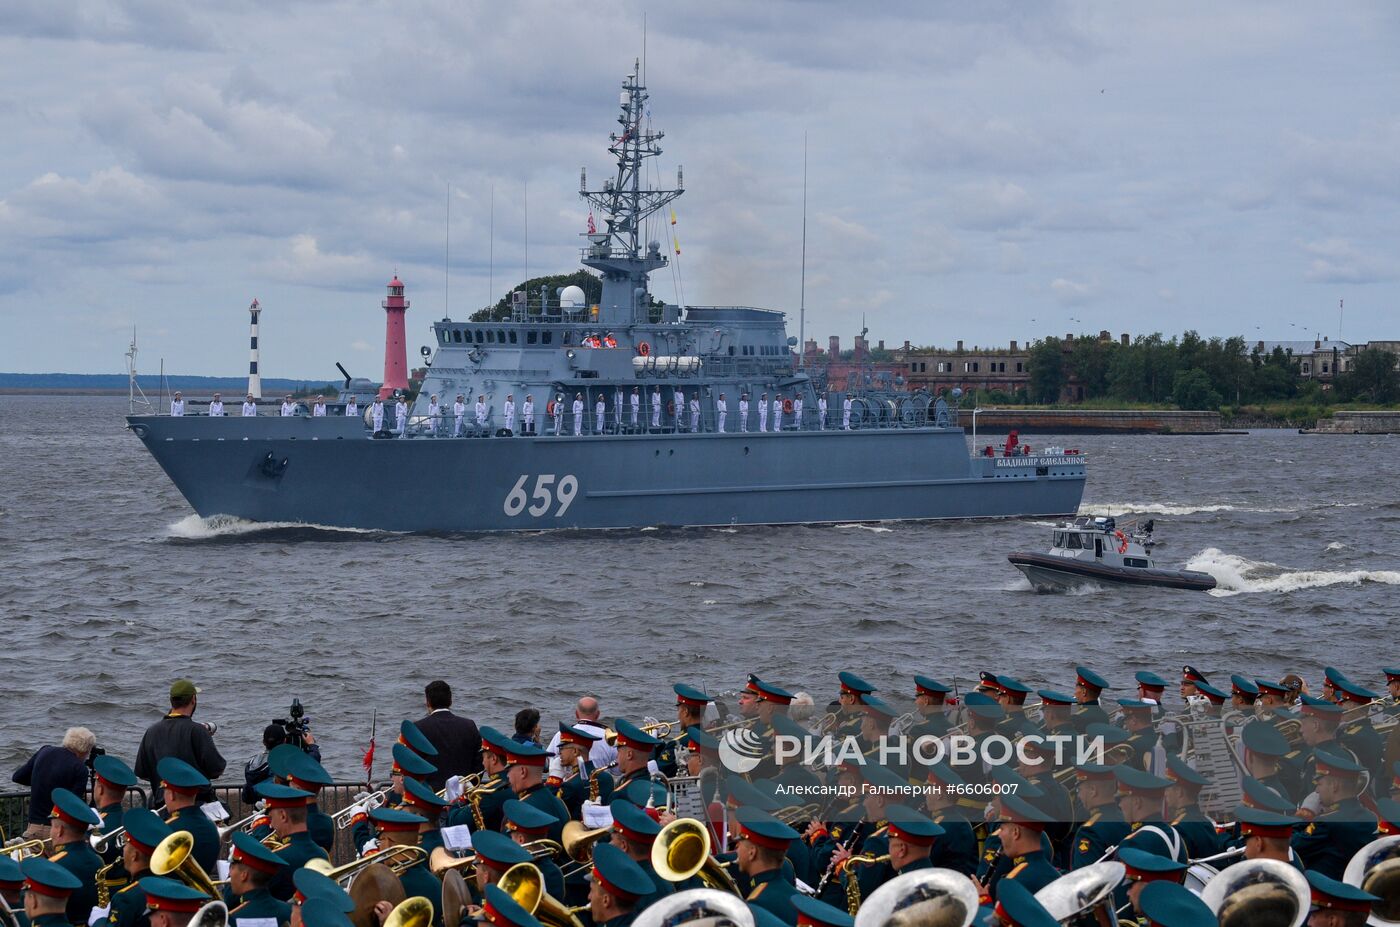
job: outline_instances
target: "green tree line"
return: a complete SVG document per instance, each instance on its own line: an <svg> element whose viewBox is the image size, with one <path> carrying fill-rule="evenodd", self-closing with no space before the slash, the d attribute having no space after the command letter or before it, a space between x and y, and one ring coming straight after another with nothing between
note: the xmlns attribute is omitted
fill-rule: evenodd
<svg viewBox="0 0 1400 927"><path fill-rule="evenodd" d="M1033 343L1029 353L1029 387L1025 399L1037 403L1058 403L1064 387L1071 382L1083 387L1085 400L1112 399L1128 403L1175 404L1178 408L1197 410L1301 399L1323 401L1321 383L1302 375L1300 361L1277 346L1266 354L1239 337L1205 339L1193 330L1169 339L1158 333L1138 337L1128 345L1087 335L1068 343L1052 336ZM1400 399L1400 378L1396 354L1370 347L1349 358L1347 372L1332 378L1334 400L1345 402L1392 403Z"/></svg>

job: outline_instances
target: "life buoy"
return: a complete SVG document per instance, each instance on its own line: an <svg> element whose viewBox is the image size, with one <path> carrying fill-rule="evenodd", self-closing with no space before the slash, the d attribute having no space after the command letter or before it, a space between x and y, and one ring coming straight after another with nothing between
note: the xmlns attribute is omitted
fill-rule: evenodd
<svg viewBox="0 0 1400 927"><path fill-rule="evenodd" d="M782 406L784 413L791 414L794 409L793 402L789 399L783 401L783 406Z"/></svg>
<svg viewBox="0 0 1400 927"><path fill-rule="evenodd" d="M547 415L554 416L556 404L554 400L549 400L547 403Z"/></svg>
<svg viewBox="0 0 1400 927"><path fill-rule="evenodd" d="M674 415L676 411L676 406L674 401L667 403L667 415Z"/></svg>
<svg viewBox="0 0 1400 927"><path fill-rule="evenodd" d="M1114 536L1120 541L1117 551L1120 555L1126 552L1128 545L1128 539L1122 531L1115 531Z"/></svg>
<svg viewBox="0 0 1400 927"><path fill-rule="evenodd" d="M636 346L640 357L645 357L649 356L651 352L651 348L648 342L642 341Z"/></svg>

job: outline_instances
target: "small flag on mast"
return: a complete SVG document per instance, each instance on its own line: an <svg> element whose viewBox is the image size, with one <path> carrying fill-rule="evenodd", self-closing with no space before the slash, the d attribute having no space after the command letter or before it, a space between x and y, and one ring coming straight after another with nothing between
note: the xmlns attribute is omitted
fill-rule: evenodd
<svg viewBox="0 0 1400 927"><path fill-rule="evenodd" d="M587 224L588 234L596 234L596 226L594 216L590 208L588 216Z"/></svg>
<svg viewBox="0 0 1400 927"><path fill-rule="evenodd" d="M371 737L368 748L363 757L363 766L365 770L366 778L366 783L373 783L372 773L375 749L375 738L377 723L377 709L372 716L372 728Z"/></svg>

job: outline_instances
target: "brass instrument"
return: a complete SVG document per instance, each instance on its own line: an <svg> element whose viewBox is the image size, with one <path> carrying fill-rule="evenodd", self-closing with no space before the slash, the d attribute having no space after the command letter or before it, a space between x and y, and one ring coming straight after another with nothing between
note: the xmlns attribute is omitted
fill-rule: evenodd
<svg viewBox="0 0 1400 927"><path fill-rule="evenodd" d="M94 832L89 835L89 842L93 850L100 854L106 851L108 843L115 840L117 849L123 845L125 840L126 828L122 826L105 833Z"/></svg>
<svg viewBox="0 0 1400 927"><path fill-rule="evenodd" d="M662 828L652 845L651 856L652 867L661 878L671 882L681 882L697 875L707 888L742 898L742 894L734 880L712 854L712 842L709 826L690 818L678 818Z"/></svg>
<svg viewBox="0 0 1400 927"><path fill-rule="evenodd" d="M1122 863L1114 861L1101 861L1070 872L1054 880L1035 893L1035 898L1057 923L1117 923L1115 908L1115 890L1122 882L1127 868Z"/></svg>
<svg viewBox="0 0 1400 927"><path fill-rule="evenodd" d="M1400 927L1400 835L1392 835L1376 839L1354 854L1344 872L1343 881L1377 896L1380 900L1372 903L1372 911L1367 923L1376 927Z"/></svg>
<svg viewBox="0 0 1400 927"><path fill-rule="evenodd" d="M1132 746L1127 743L1121 743L1113 746L1104 751L1104 765L1124 765L1131 761L1134 751ZM1064 768L1055 771L1052 775L1055 781L1064 788L1071 788L1076 775L1076 766L1069 765Z"/></svg>
<svg viewBox="0 0 1400 927"><path fill-rule="evenodd" d="M809 803L803 805L791 806L779 809L773 812L773 816L783 823L793 827L802 822L820 818L821 807L820 803Z"/></svg>
<svg viewBox="0 0 1400 927"><path fill-rule="evenodd" d="M1207 882L1201 893L1201 899L1217 916L1221 927L1245 927L1267 923L1287 923L1294 927L1302 927L1310 913L1311 891L1307 880L1293 865L1275 860L1257 859L1241 862L1229 867Z"/></svg>
<svg viewBox="0 0 1400 927"><path fill-rule="evenodd" d="M848 912L853 916L859 912L862 900L859 880L851 870L856 865L871 865L889 862L890 857L889 853L878 856L871 854L864 854L848 857L847 864L846 893Z"/></svg>
<svg viewBox="0 0 1400 927"><path fill-rule="evenodd" d="M432 922L435 914L434 907L431 901L420 896L416 896L405 900L396 906L384 921L383 927L428 927Z"/></svg>
<svg viewBox="0 0 1400 927"><path fill-rule="evenodd" d="M305 868L310 868L340 883L346 883L361 871L371 865L376 863L385 865L397 876L429 857L426 850L416 845L393 845L384 848L337 867L332 867L328 861L323 859L313 859L306 863Z"/></svg>
<svg viewBox="0 0 1400 927"><path fill-rule="evenodd" d="M124 880L118 880L114 883L108 876L111 870L119 864L122 860L117 860L100 868L94 873L94 877L98 907L105 908L110 904L111 890L118 885L125 884Z"/></svg>
<svg viewBox="0 0 1400 927"><path fill-rule="evenodd" d="M674 927L694 921L732 925L736 927L756 927L752 912L743 900L724 892L703 888L683 891L659 899L644 910L633 923L633 927Z"/></svg>
<svg viewBox="0 0 1400 927"><path fill-rule="evenodd" d="M469 871L474 867L476 860L475 853L459 857L454 855L446 847L437 847L428 857L428 866L431 873L441 878L448 872L465 870ZM558 842L545 838L522 845L536 859L548 859L564 853L563 848Z"/></svg>
<svg viewBox="0 0 1400 927"><path fill-rule="evenodd" d="M49 849L50 838L23 841L17 841L0 848L0 852L11 857L15 862L19 862L28 857L46 855Z"/></svg>
<svg viewBox="0 0 1400 927"><path fill-rule="evenodd" d="M384 804L390 791L388 787L366 795L334 813L331 817L337 829L346 829L352 825L354 817L360 813L365 813Z"/></svg>
<svg viewBox="0 0 1400 927"><path fill-rule="evenodd" d="M176 831L161 841L151 857L150 868L152 874L159 876L172 875L192 888L217 900L220 894L214 882L192 855L194 843L192 834L187 831Z"/></svg>
<svg viewBox="0 0 1400 927"><path fill-rule="evenodd" d="M828 712L818 718L810 725L810 729L815 736L820 737L830 734L839 726L840 720L840 715L836 712Z"/></svg>
<svg viewBox="0 0 1400 927"><path fill-rule="evenodd" d="M1 894L0 896L0 927L19 927L19 923L15 913Z"/></svg>
<svg viewBox="0 0 1400 927"><path fill-rule="evenodd" d="M936 927L970 927L978 911L978 893L966 876L948 869L932 868L899 875L877 888L861 905L856 915L855 927L886 927L893 924L911 923Z"/></svg>
<svg viewBox="0 0 1400 927"><path fill-rule="evenodd" d="M274 830L259 841L262 845L271 851L275 852L286 847L290 842L287 840L283 840Z"/></svg>
<svg viewBox="0 0 1400 927"><path fill-rule="evenodd" d="M606 826L589 830L581 821L572 820L565 823L561 836L564 853L575 864L565 871L565 876L588 867L591 863L593 845L610 832L612 827Z"/></svg>
<svg viewBox="0 0 1400 927"><path fill-rule="evenodd" d="M673 729L678 726L678 722L664 721L657 721L637 726L641 731L662 740L669 739ZM617 738L617 730L609 728L604 730L604 740L610 746L614 746Z"/></svg>
<svg viewBox="0 0 1400 927"><path fill-rule="evenodd" d="M546 927L583 927L576 916L577 912L587 909L588 904L573 908L567 907L545 891L542 872L533 863L519 863L509 868L501 877L497 884L528 912L532 914Z"/></svg>
<svg viewBox="0 0 1400 927"><path fill-rule="evenodd" d="M228 825L217 828L221 842L235 832L242 830L251 830L251 824L265 814L264 802L260 799L255 805L255 809L253 813L240 820ZM97 849L95 841L93 849Z"/></svg>
<svg viewBox="0 0 1400 927"><path fill-rule="evenodd" d="M589 776L589 785L588 800L597 803L600 799L601 785L598 777L606 771L602 767L592 771Z"/></svg>
<svg viewBox="0 0 1400 927"><path fill-rule="evenodd" d="M479 787L485 774L484 772L478 772L458 777L462 796L469 792ZM445 784L444 788L435 793L437 797L446 800L450 800L448 797L448 788Z"/></svg>
<svg viewBox="0 0 1400 927"><path fill-rule="evenodd" d="M741 717L736 720L712 727L706 728L706 731L711 734L715 734L734 729L751 727L759 721L758 717L748 718Z"/></svg>
<svg viewBox="0 0 1400 927"><path fill-rule="evenodd" d="M194 915L190 921L188 927L227 927L229 914L227 906L221 900L215 900L201 907Z"/></svg>

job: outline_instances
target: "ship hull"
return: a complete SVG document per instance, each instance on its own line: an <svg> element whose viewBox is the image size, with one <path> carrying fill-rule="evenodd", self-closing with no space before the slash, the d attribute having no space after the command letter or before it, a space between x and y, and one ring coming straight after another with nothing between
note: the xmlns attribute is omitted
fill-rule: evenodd
<svg viewBox="0 0 1400 927"><path fill-rule="evenodd" d="M961 429L925 428L761 434L666 434L458 439L369 439L356 421L305 418L234 420L132 416L130 426L199 516L412 532L478 532L635 528L649 526L761 525L1069 515L1077 511L1084 487L1083 459L970 459Z"/></svg>

